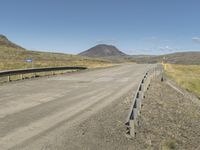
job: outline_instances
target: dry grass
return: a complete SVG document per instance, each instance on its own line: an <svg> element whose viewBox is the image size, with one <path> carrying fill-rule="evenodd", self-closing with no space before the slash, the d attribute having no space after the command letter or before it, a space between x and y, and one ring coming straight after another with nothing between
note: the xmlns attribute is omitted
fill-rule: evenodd
<svg viewBox="0 0 200 150"><path fill-rule="evenodd" d="M110 61L99 59L95 59L74 55L65 54L59 53L39 52L34 51L30 51L22 49L12 48L13 47L0 46L0 71L3 70L23 69L30 68L54 67L61 66L81 66L89 68L97 68L113 66L114 64ZM37 76L46 76L52 74L51 72L46 72L42 73L37 73ZM11 76L11 80L16 80L21 79L21 75L14 75L16 76ZM23 75L23 78L31 78L35 76L34 74L27 74ZM27 59L32 57L33 63L28 63L24 61ZM70 71L56 71L55 74L62 74ZM0 81L1 82L7 81L7 77L2 77L1 76Z"/></svg>
<svg viewBox="0 0 200 150"><path fill-rule="evenodd" d="M167 64L166 67L166 71L165 69L167 76L168 76L172 79L176 81L178 84L179 85L189 91L194 93L195 94L199 97L200 97L200 65L183 65Z"/></svg>
<svg viewBox="0 0 200 150"><path fill-rule="evenodd" d="M20 69L25 68L31 68L32 64L30 63L26 63L24 59L31 58L33 59L33 66L36 68L45 67L67 66L84 66L89 68L104 67L111 66L112 62L104 60L98 59L94 59L73 55L57 53L40 52L24 50L22 49L18 49L7 47L0 46L0 70Z"/></svg>

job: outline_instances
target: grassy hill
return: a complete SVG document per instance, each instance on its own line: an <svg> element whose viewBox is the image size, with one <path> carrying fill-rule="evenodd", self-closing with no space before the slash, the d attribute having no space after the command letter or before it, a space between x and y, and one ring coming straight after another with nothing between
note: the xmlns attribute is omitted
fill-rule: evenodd
<svg viewBox="0 0 200 150"><path fill-rule="evenodd" d="M25 49L20 46L14 43L9 40L8 39L6 36L0 34L0 46L13 48L17 49L21 50L20 49L22 50L23 49Z"/></svg>
<svg viewBox="0 0 200 150"><path fill-rule="evenodd" d="M137 62L140 63L155 63L164 61L165 63L178 64L183 64L192 65L196 64L196 65L198 64L199 66L200 62L200 52L176 52L178 53L166 54L167 55L154 56L148 55L150 56L132 56L132 59Z"/></svg>
<svg viewBox="0 0 200 150"><path fill-rule="evenodd" d="M32 66L37 67L44 67L65 66L85 66L90 68L97 67L103 67L111 65L111 61L98 59L89 58L80 56L67 54L57 53L44 52L32 51L27 50L15 44L10 41L4 36L0 35L0 70L18 69L25 68L31 68ZM33 64L24 61L28 58L32 58L33 60Z"/></svg>
<svg viewBox="0 0 200 150"><path fill-rule="evenodd" d="M161 56L160 57L159 59L162 60L160 59L164 59L166 63L181 64L200 64L200 52L176 52L178 53L169 54Z"/></svg>
<svg viewBox="0 0 200 150"><path fill-rule="evenodd" d="M27 50L16 44L8 40L6 36L0 34L0 70L16 69L25 68L31 68L32 66L37 67L43 67L66 66L75 66L98 67L103 67L112 65L112 63L134 62L141 63L156 63L164 61L164 62L174 64L200 64L200 52L182 52L164 55L157 56L145 55L140 55L130 56L125 54L112 45L106 45L104 44L98 45L86 51L81 53L78 55L74 55L58 53L43 52L33 51ZM33 64L24 61L29 58L33 58Z"/></svg>

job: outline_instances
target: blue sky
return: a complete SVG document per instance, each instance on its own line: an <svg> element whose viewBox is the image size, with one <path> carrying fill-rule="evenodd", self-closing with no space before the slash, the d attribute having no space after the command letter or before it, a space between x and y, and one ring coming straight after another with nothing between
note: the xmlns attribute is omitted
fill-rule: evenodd
<svg viewBox="0 0 200 150"><path fill-rule="evenodd" d="M97 44L103 43L116 45L121 50L129 54L156 54L169 53L177 51L200 51L200 0L0 0L0 16L1 20L0 25L0 34L4 34L11 40L27 49L45 51L51 51L69 53L75 54L87 49Z"/></svg>

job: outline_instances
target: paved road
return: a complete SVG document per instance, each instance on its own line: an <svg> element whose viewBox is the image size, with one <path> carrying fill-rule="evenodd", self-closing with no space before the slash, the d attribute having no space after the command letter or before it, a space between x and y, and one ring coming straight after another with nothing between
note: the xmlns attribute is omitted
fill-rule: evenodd
<svg viewBox="0 0 200 150"><path fill-rule="evenodd" d="M82 120L86 119L119 98L125 94L130 90L136 88L146 70L153 66L147 65L126 64L115 67L97 70L80 72L52 77L6 84L0 86L0 150L9 149L23 149L23 147L28 145L36 139L42 141L43 139L43 134L48 135L49 141L51 138L51 132L56 132L56 129L64 126L61 125L68 123L63 127L67 128L76 124L80 124ZM35 149L30 146L28 149ZM38 144L38 149L41 149Z"/></svg>

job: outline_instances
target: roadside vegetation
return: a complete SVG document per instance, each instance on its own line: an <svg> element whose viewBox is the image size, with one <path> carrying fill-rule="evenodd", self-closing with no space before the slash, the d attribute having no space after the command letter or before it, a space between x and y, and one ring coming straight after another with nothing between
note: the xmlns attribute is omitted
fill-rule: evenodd
<svg viewBox="0 0 200 150"><path fill-rule="evenodd" d="M64 66L81 66L89 68L97 68L113 66L114 65L111 61L100 59L94 59L80 56L67 54L57 53L43 52L31 51L20 48L4 46L0 45L0 71L7 70L19 69L36 68ZM37 77L47 76L52 75L52 72L41 72L36 74L25 74L23 75L23 79ZM14 75L9 79L12 81L21 79L21 75ZM73 70L68 70L66 71L54 71L54 74L65 74L63 73L73 72ZM0 83L5 82L7 82L7 77L0 77ZM32 59L32 62L26 62L26 59Z"/></svg>
<svg viewBox="0 0 200 150"><path fill-rule="evenodd" d="M190 92L194 93L195 94L200 98L200 65L183 65L171 64L167 64L166 67L166 75L177 82L177 84L184 88Z"/></svg>
<svg viewBox="0 0 200 150"><path fill-rule="evenodd" d="M28 50L12 48L13 47L0 46L0 70L20 69L36 67L35 68L47 67L66 66L84 66L89 68L104 67L111 66L112 64L110 61L98 59L95 59L73 55L57 53L44 52L28 51ZM31 58L33 61L33 63L27 63L25 60Z"/></svg>

